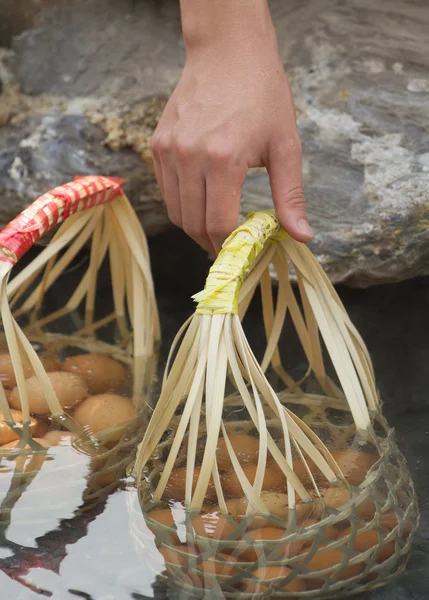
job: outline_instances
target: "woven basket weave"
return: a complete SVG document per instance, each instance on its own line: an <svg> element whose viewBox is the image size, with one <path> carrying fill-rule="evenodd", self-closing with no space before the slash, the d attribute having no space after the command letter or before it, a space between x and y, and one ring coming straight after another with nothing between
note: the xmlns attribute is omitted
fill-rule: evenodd
<svg viewBox="0 0 429 600"><path fill-rule="evenodd" d="M0 278L1 322L0 353L10 355L22 411L11 411L9 406L11 390L0 384L0 408L2 437L17 445L0 447L0 465L1 514L3 522L15 511L21 510L21 522L34 515L40 500L40 490L28 484L43 471L46 461L55 461L52 479L43 490L46 499L51 492L59 509L63 500L61 494L81 493L80 479L84 476L87 482L81 499L90 506L117 486L133 455L137 441L141 435L142 411L153 378L159 337L159 323L146 240L138 219L121 188L122 180L98 176L81 177L48 192L26 209L0 233ZM50 381L45 360L55 360L61 364L53 370L62 370L62 361L69 356L89 353L100 355L113 359L122 365L126 373L125 380L114 393L127 397L134 406L134 417L95 431L74 419L73 410L62 406ZM31 413L26 387L29 375L36 377L49 408L40 415ZM77 286L63 283L76 258L85 247L89 247L89 261ZM39 238L54 228L54 235L40 253L15 275L13 268ZM107 315L102 296L97 291L106 274L107 265L115 311ZM68 443L43 445L48 430L74 434ZM47 313L45 300L50 295L55 298L58 289L64 298L67 287L69 291L64 306ZM27 500L20 509L17 501L25 494Z"/></svg>
<svg viewBox="0 0 429 600"><path fill-rule="evenodd" d="M190 596L201 597L208 592L227 598L330 598L347 596L384 585L405 568L418 515L415 493L404 459L383 416L369 356L361 338L349 320L341 302L309 250L282 232L272 212L255 214L231 236L211 270L204 293L196 296L200 303L194 318L181 331L171 353L174 360L167 368L160 399L142 441L135 466L140 502L148 529L136 536L147 549L152 538L161 554L153 554L155 563L162 559L169 586ZM258 283L261 287L267 350L259 365L240 333L239 319L243 319ZM287 310L310 365L304 378L295 382L282 366L278 345ZM260 442L252 481L240 461L240 452L236 452L231 442L236 433L245 434ZM223 363L221 341L216 352L216 322L221 320L227 347L231 349L229 328L231 322L238 362L228 350L228 364ZM287 500L280 511L267 509L268 492ZM328 374L329 362L323 359L319 329L341 387ZM270 273L273 263L280 285L274 305ZM276 394L268 381L275 374L287 389ZM230 466L219 466L221 443L228 451ZM289 281L288 271L293 265L299 286L294 291ZM257 482L260 456L269 449L263 462L263 477ZM205 383L200 385L201 365L207 355ZM231 384L240 391L222 398L223 391ZM277 475L265 484L268 471ZM177 474L184 474L181 492ZM287 444L293 438L289 455Z"/></svg>

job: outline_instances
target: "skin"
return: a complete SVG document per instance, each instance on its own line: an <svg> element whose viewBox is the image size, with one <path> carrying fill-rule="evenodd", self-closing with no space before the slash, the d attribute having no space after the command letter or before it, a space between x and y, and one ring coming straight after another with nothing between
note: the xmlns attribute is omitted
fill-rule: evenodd
<svg viewBox="0 0 429 600"><path fill-rule="evenodd" d="M209 252L218 253L225 238L237 227L242 185L249 168L265 166L269 174L274 206L281 224L297 241L308 242L314 237L307 220L302 181L302 156L293 99L280 56L267 0L181 0L182 26L186 52L185 66L178 84L166 106L152 140L152 148L157 179L166 203L170 220Z"/></svg>

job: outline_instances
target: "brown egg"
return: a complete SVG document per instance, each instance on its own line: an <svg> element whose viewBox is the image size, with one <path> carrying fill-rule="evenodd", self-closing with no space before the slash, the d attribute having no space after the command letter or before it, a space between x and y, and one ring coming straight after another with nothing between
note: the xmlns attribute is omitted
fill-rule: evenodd
<svg viewBox="0 0 429 600"><path fill-rule="evenodd" d="M336 567L341 564L344 558L344 553L338 549L331 549L327 550L322 544L320 548L306 564L305 566L312 571L316 573L332 567L332 569L323 576L328 579L333 578L336 580L345 580L355 576L362 572L364 567L363 563L359 563L347 566L341 570L339 574L334 577L333 572ZM310 588L318 588L322 586L324 582L324 579L307 577L307 583ZM303 552L307 552L306 548Z"/></svg>
<svg viewBox="0 0 429 600"><path fill-rule="evenodd" d="M302 484L306 487L313 486L312 481L305 464L301 459L293 459L293 469L295 473L299 478ZM317 482L322 478L322 474L320 472L317 468L314 462L308 457L306 457L306 461L311 471L316 482Z"/></svg>
<svg viewBox="0 0 429 600"><path fill-rule="evenodd" d="M111 462L112 455L105 456L101 455L92 457L90 463L90 473L87 477L87 489L92 491L98 491L108 487L110 487L112 491L120 485L121 481L126 476L126 468L122 461L118 462Z"/></svg>
<svg viewBox="0 0 429 600"><path fill-rule="evenodd" d="M105 355L89 354L83 354L67 358L64 363L63 368L66 372L75 373L87 381L89 392L94 395L102 394L106 392L111 392L116 390L124 384L126 377L126 370L123 364Z"/></svg>
<svg viewBox="0 0 429 600"><path fill-rule="evenodd" d="M280 491L286 489L286 478L277 465L271 465L266 467L263 483L263 490ZM223 489L226 496L238 498L243 496L243 490L236 473L234 470L228 470L221 478ZM243 472L251 484L253 484L256 474L257 466L252 464L243 465Z"/></svg>
<svg viewBox="0 0 429 600"><path fill-rule="evenodd" d="M333 526L326 526L324 527L322 526L317 529L317 535L328 540L335 540L339 537L340 531L339 527ZM314 541L314 538L308 538L304 543L303 548L307 548L311 547ZM305 523L304 527L307 528L319 522L315 519L310 519Z"/></svg>
<svg viewBox="0 0 429 600"><path fill-rule="evenodd" d="M382 513L381 520L381 527L391 532L398 524L398 517L396 513L392 511ZM409 536L412 530L412 523L410 520L401 523L402 527L402 538L405 539Z"/></svg>
<svg viewBox="0 0 429 600"><path fill-rule="evenodd" d="M189 561L191 560L191 557L198 556L198 553L196 549L186 544L179 544L174 545L174 549L162 545L158 550L162 555L166 563L168 563L178 567L183 566Z"/></svg>
<svg viewBox="0 0 429 600"><path fill-rule="evenodd" d="M61 431L53 430L48 432L44 435L44 439L48 441L52 446L67 446L71 445L73 441L77 439L77 434L71 432L65 431Z"/></svg>
<svg viewBox="0 0 429 600"><path fill-rule="evenodd" d="M260 497L270 514L284 522L284 527L286 527L288 522L288 499L287 494L279 492L262 491ZM237 499L231 499L226 502L228 512L234 520L239 521L245 518L249 500L245 497ZM312 503L306 503L298 502L295 508L295 517L298 524L304 524L313 513L315 505ZM270 516L262 514L255 514L248 526L249 529L255 529L263 527L281 527L282 525L274 522Z"/></svg>
<svg viewBox="0 0 429 600"><path fill-rule="evenodd" d="M272 585L277 591L280 587L275 580L282 577L287 577L293 570L284 566L266 566L256 569L252 574L255 580L245 580L241 588L242 591L248 593L259 593L269 591ZM294 578L288 583L281 587L284 591L299 592L306 591L307 587L303 579Z"/></svg>
<svg viewBox="0 0 429 600"><path fill-rule="evenodd" d="M283 520L287 525L288 513L288 496L279 492L274 492L262 491L260 497L271 514ZM249 500L245 497L237 499L231 499L226 502L228 512L234 520L239 521L245 518ZM277 526L268 516L256 514L249 524L249 529L259 528L267 526Z"/></svg>
<svg viewBox="0 0 429 600"><path fill-rule="evenodd" d="M331 453L349 484L357 486L361 484L365 479L368 472L378 459L378 456L364 452L360 452L346 449L347 450L333 450Z"/></svg>
<svg viewBox="0 0 429 600"><path fill-rule="evenodd" d="M6 422L3 414L0 410L0 446L19 439L19 435L13 430L9 426ZM44 432L45 424L41 421L31 418L30 421L30 431L32 437L40 437ZM23 418L22 412L11 409L12 418L19 427L22 428Z"/></svg>
<svg viewBox="0 0 429 600"><path fill-rule="evenodd" d="M259 440L253 436L243 433L231 433L229 436L229 440L233 448L238 460L242 465L248 463L256 463L258 459L259 449ZM232 469L232 463L228 451L225 440L220 438L217 445L216 455L217 463L219 470Z"/></svg>
<svg viewBox="0 0 429 600"><path fill-rule="evenodd" d="M185 583L193 587L201 587L201 578L198 574L194 573L198 563L197 562L198 552L191 546L185 544L181 544L169 548L162 545L158 550L164 559L167 572L171 573L175 577L180 578L181 582Z"/></svg>
<svg viewBox="0 0 429 600"><path fill-rule="evenodd" d="M353 542L353 548L358 552L364 552L374 547L378 548L379 544L379 535L375 530L370 529L361 533L356 533ZM384 561L392 556L395 551L395 542L393 541L382 544L380 551L375 551L378 563L384 562ZM339 538L348 538L353 530L349 527L340 534ZM360 530L364 528L364 525L359 524L357 528Z"/></svg>
<svg viewBox="0 0 429 600"><path fill-rule="evenodd" d="M254 562L263 558L266 553L270 555L270 560L279 560L283 557L291 557L297 555L303 547L303 541L290 542L271 546L268 543L266 549L252 547L253 542L263 541L268 542L283 539L286 535L286 530L274 527L264 527L264 528L252 530L245 534L245 539L249 544L249 548L241 552L239 556L239 561Z"/></svg>
<svg viewBox="0 0 429 600"><path fill-rule="evenodd" d="M5 388L12 388L16 386L16 378L11 358L9 353L0 354L0 379ZM61 365L57 360L38 356L46 372L61 370ZM34 375L33 369L27 359L23 359L23 364L24 376L26 379Z"/></svg>
<svg viewBox="0 0 429 600"><path fill-rule="evenodd" d="M212 512L198 515L192 520L192 524L195 535L216 540L222 540L232 535L235 528L228 521L226 517L218 512Z"/></svg>
<svg viewBox="0 0 429 600"><path fill-rule="evenodd" d="M217 552L215 557L209 559L201 563L197 568L205 573L217 576L217 581L222 581L225 577L229 577L235 575L236 569L232 565L236 562L236 558L233 557L223 552Z"/></svg>
<svg viewBox="0 0 429 600"><path fill-rule="evenodd" d="M77 375L63 372L56 372L54 371L47 374L61 406L65 408L69 408L74 406L85 398L88 393L85 381ZM41 385L35 375L27 379L26 382L30 412L36 414L46 414L50 412L49 406L42 389ZM21 402L18 388L16 387L12 391L11 402L11 406L16 409L21 409Z"/></svg>
<svg viewBox="0 0 429 600"><path fill-rule="evenodd" d="M75 410L73 415L75 419L80 425L89 427L91 433L96 433L113 426L126 423L135 417L135 407L130 399L114 394L100 394L102 395L91 396L82 402ZM118 429L118 431L112 432L109 441L119 441L123 434L123 430Z"/></svg>
<svg viewBox="0 0 429 600"><path fill-rule="evenodd" d="M333 508L339 511L346 503L350 502L351 494L348 489L339 487L331 487L321 491L323 500L327 507ZM374 517L376 510L376 505L371 499L367 498L356 506L356 515L361 519L368 521Z"/></svg>
<svg viewBox="0 0 429 600"><path fill-rule="evenodd" d="M53 358L41 357L39 357L40 360L46 372L61 371L63 370L63 365L57 360Z"/></svg>
<svg viewBox="0 0 429 600"><path fill-rule="evenodd" d="M148 519L152 520L163 526L176 530L176 524L171 510L167 508L168 509L158 509L150 511L147 515ZM168 532L164 529L155 527L149 520L146 520L148 527L155 537L163 540L173 544L179 544L181 543L176 533L172 531Z"/></svg>
<svg viewBox="0 0 429 600"><path fill-rule="evenodd" d="M181 467L172 471L168 482L164 492L164 497L168 499L179 501L183 501L185 498L186 476L186 467ZM217 497L215 487L212 478L210 478L209 483L205 497L206 501L215 501ZM196 466L194 470L192 491L194 491L197 483L200 472L200 468Z"/></svg>

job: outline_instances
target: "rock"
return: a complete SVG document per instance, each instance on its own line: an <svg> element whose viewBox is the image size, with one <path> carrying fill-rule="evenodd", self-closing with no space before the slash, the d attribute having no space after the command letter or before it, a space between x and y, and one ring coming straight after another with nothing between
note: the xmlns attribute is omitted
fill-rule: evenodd
<svg viewBox="0 0 429 600"><path fill-rule="evenodd" d="M117 153L113 152L103 145L104 134L100 129L88 122L87 118L75 114L67 115L55 112L29 117L16 123L0 128L0 192L3 200L0 204L0 223L5 223L20 212L31 201L50 189L72 179L77 174L107 173L113 176L127 175L124 190L133 200L144 223L148 219L153 235L165 227L166 217L151 172L143 166L137 154L128 149ZM146 190L142 198L139 190Z"/></svg>
<svg viewBox="0 0 429 600"><path fill-rule="evenodd" d="M379 0L272 0L270 4L287 72L294 92L304 152L304 181L311 223L317 234L311 246L332 280L362 287L429 273L429 63L426 40L429 18L425 0L393 0L387 4ZM0 221L34 198L34 194L80 173L122 174L128 180L128 191L149 235L170 226L154 182L149 147L150 137L167 98L180 75L184 57L177 1L109 0L51 0L32 18L32 27L14 38L15 60L10 63L20 89L16 92L26 106L24 119L20 119L20 111L2 118L8 123L0 129L0 189L8 200L8 208L0 208ZM272 206L268 175L261 169L248 175L243 191L242 213ZM44 113L40 106L41 94L50 108Z"/></svg>

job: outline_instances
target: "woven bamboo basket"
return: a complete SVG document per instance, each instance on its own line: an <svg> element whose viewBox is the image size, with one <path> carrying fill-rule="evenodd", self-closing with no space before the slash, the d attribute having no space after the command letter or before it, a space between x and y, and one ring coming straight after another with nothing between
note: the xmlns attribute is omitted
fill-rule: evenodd
<svg viewBox="0 0 429 600"><path fill-rule="evenodd" d="M0 519L4 528L12 518L24 528L28 522L56 522L82 504L90 507L117 486L134 456L137 443L142 434L143 410L153 380L160 331L146 239L137 217L121 188L122 179L88 175L49 191L26 209L0 233L0 291L1 313L0 364ZM21 269L14 267L38 239L52 229L54 234L47 245ZM81 254L88 258L78 281L72 285L66 281L79 264ZM69 505L75 493L75 505ZM57 302L60 295L66 302Z"/></svg>
<svg viewBox="0 0 429 600"><path fill-rule="evenodd" d="M152 556L157 565L161 558L169 586L197 598L209 593L226 598L330 598L350 595L384 585L405 568L418 518L415 493L404 458L396 446L393 433L383 417L369 354L330 282L307 247L291 239L280 227L274 212L255 213L229 237L211 269L203 292L196 295L197 311L178 333L165 373L161 394L141 443L134 469L140 503L146 523L134 535L148 549L155 542ZM261 291L262 317L266 334L266 349L261 361L257 360L244 333L242 322L257 287ZM283 367L278 344L282 331L292 339L292 326L309 366L301 379L293 379ZM272 268L279 280L275 302L272 286Z"/></svg>

